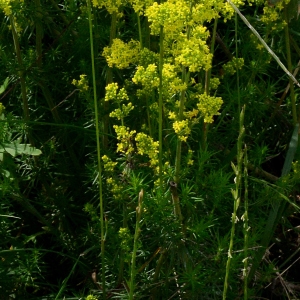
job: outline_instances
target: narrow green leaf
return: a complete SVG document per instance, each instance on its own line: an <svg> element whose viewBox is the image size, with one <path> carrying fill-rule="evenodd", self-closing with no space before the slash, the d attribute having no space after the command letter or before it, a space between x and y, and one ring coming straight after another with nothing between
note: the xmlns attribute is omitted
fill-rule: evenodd
<svg viewBox="0 0 300 300"><path fill-rule="evenodd" d="M7 87L9 82L9 78L7 77L4 82L3 85L0 86L0 94L4 93Z"/></svg>

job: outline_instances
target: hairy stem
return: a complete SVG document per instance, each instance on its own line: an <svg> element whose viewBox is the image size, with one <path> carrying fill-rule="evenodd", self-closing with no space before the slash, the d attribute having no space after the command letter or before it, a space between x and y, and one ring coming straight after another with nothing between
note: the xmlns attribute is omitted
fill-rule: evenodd
<svg viewBox="0 0 300 300"><path fill-rule="evenodd" d="M244 117L245 107L243 107L240 116L240 127L238 140L237 145L237 167L232 162L232 167L234 171L235 175L235 190L232 190L232 194L234 199L234 204L232 216L231 221L232 226L231 227L231 232L229 244L228 255L226 266L226 273L224 281L223 300L225 300L227 296L228 285L230 269L230 265L231 263L233 246L235 234L235 225L237 221L237 213L241 198L241 192L240 192L242 180L242 175L243 171L242 169L243 161L243 157L242 144L245 130L244 125Z"/></svg>

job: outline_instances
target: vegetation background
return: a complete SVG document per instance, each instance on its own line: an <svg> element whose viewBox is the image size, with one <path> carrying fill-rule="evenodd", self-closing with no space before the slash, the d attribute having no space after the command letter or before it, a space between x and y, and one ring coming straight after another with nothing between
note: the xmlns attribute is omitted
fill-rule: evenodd
<svg viewBox="0 0 300 300"><path fill-rule="evenodd" d="M188 0L152 1L148 0L0 0L1 27L0 32L0 215L0 299L300 299L299 254L299 186L300 172L298 139L299 115L297 74L300 64L300 5L298 0L254 0L250 1Z"/></svg>

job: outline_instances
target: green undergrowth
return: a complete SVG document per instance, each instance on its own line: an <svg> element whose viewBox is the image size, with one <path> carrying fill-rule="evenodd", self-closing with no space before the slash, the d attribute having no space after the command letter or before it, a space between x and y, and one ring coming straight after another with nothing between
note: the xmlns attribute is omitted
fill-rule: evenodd
<svg viewBox="0 0 300 300"><path fill-rule="evenodd" d="M299 299L299 203L298 90L297 73L299 65L299 4L297 0L236 2L171 0L167 1L89 1L0 0L1 17L0 76L0 299Z"/></svg>

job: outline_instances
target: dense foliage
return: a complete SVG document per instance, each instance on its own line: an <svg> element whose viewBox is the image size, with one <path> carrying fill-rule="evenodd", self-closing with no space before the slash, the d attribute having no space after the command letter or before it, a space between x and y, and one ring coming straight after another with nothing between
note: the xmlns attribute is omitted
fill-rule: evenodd
<svg viewBox="0 0 300 300"><path fill-rule="evenodd" d="M299 257L299 188L300 170L298 144L299 121L297 72L300 65L300 5L298 0L251 0L247 1L193 0L169 0L155 2L151 0L0 0L1 18L0 73L0 265L0 299L256 299L296 299L300 298Z"/></svg>

